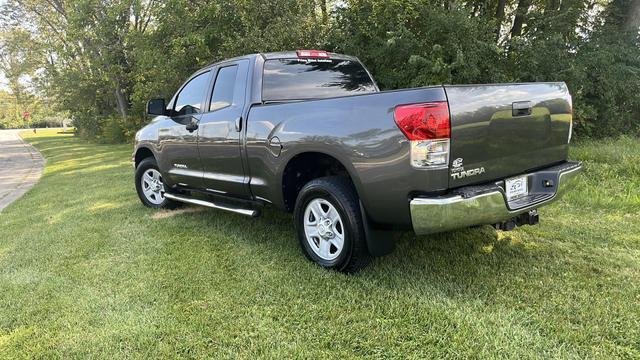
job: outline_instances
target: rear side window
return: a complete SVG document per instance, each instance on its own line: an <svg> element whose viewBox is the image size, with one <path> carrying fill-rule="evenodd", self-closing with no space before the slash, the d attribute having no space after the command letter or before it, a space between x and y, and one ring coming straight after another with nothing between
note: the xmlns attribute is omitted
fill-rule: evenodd
<svg viewBox="0 0 640 360"><path fill-rule="evenodd" d="M189 81L182 89L178 95L176 101L174 108L176 112L174 116L178 116L192 114L201 112L201 103L206 98L205 94L207 89L209 72L205 72L198 75Z"/></svg>
<svg viewBox="0 0 640 360"><path fill-rule="evenodd" d="M334 59L296 59L281 59L267 60L264 65L263 84L263 101L300 100L335 97L375 92L376 88L371 78L362 65L357 61Z"/></svg>
<svg viewBox="0 0 640 360"><path fill-rule="evenodd" d="M229 106L233 103L236 76L238 69L237 65L225 67L220 69L216 78L212 95L209 111L214 111Z"/></svg>

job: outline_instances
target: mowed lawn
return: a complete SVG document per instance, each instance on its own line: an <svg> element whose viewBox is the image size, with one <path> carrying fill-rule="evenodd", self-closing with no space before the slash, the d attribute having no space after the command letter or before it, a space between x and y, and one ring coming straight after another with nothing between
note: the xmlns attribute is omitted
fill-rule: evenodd
<svg viewBox="0 0 640 360"><path fill-rule="evenodd" d="M487 226L431 236L403 235L394 254L375 260L369 268L354 276L326 271L307 261L299 250L290 215L268 209L258 220L214 210L189 207L179 211L159 212L142 207L135 194L130 145L94 145L70 136L43 131L24 136L48 158L44 177L29 193L0 214L0 358L42 357L75 358L95 357L278 358L416 358L433 357L514 358L565 357L582 358L640 358L640 140L630 138L574 144L571 156L585 162L584 170L574 191L559 202L541 210L541 225L500 233Z"/></svg>

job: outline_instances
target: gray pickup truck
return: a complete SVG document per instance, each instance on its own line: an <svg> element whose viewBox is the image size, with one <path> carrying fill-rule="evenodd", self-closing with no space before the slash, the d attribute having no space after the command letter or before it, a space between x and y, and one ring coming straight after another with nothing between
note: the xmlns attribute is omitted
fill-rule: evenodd
<svg viewBox="0 0 640 360"><path fill-rule="evenodd" d="M565 83L539 83L435 86L382 92L358 58L316 50L253 54L215 63L194 73L167 104L162 98L148 101L147 112L156 117L136 134L133 158L136 190L143 204L153 208L173 208L179 203L196 204L256 217L267 204L293 213L296 232L305 255L321 266L351 273L367 265L372 257L390 253L395 248L393 232L409 228L419 235L478 225L492 225L501 230L538 223L537 209L557 199L571 187L570 183L581 168L581 163L567 160L572 131L572 100Z"/></svg>

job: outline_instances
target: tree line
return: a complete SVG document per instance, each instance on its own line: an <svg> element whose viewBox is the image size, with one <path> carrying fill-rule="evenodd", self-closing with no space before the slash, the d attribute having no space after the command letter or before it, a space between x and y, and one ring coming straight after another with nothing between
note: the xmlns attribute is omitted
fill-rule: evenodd
<svg viewBox="0 0 640 360"><path fill-rule="evenodd" d="M170 98L184 79L200 67L227 58L251 53L305 48L326 50L358 56L371 71L383 90L441 84L548 81L566 81L573 96L575 130L579 136L598 137L640 133L640 0L233 0L215 1L193 0L9 0L0 8L0 69L18 106L26 107L35 101L45 105L34 112L34 117L55 112L71 117L82 137L122 142L145 122L144 107L147 99L155 97Z"/></svg>

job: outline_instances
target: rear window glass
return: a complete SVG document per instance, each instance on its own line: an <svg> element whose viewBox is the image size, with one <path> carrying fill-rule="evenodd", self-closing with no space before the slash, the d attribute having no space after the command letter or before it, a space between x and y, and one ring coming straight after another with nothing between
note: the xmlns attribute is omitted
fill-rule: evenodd
<svg viewBox="0 0 640 360"><path fill-rule="evenodd" d="M373 81L360 63L355 61L335 59L299 59L283 59L267 60L264 65L263 86L263 101L300 100L335 97L374 92L376 91Z"/></svg>
<svg viewBox="0 0 640 360"><path fill-rule="evenodd" d="M238 67L236 64L232 66L224 67L219 70L214 86L209 111L214 111L231 105L233 101L237 71Z"/></svg>

